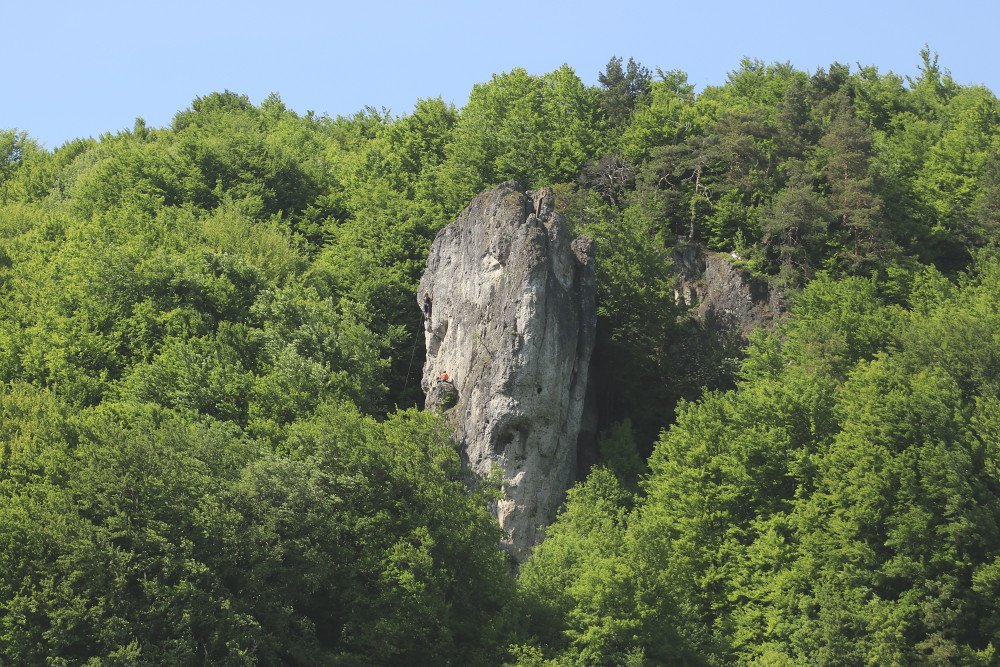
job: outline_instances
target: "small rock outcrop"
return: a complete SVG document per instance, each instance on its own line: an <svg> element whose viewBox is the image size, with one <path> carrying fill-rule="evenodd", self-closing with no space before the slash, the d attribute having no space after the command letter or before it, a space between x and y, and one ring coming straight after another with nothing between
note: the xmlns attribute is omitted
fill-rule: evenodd
<svg viewBox="0 0 1000 667"><path fill-rule="evenodd" d="M734 264L730 255L707 252L697 243L689 243L678 248L673 254L674 267L679 276L674 299L692 307L692 317L723 340L732 340L739 346L745 345L750 331L763 326L770 327L787 313L781 292L763 278L754 277Z"/></svg>
<svg viewBox="0 0 1000 667"><path fill-rule="evenodd" d="M510 181L477 196L455 221L443 229L433 242L417 297L426 317L426 361L422 377L427 409L441 409L453 426L464 459L475 474L483 477L497 467L503 476L504 496L493 509L507 536L504 546L517 562L523 562L543 536L542 529L551 522L575 476L577 447L596 326L593 240L583 237L570 241L561 214L554 212L554 196L550 188L529 191Z"/></svg>

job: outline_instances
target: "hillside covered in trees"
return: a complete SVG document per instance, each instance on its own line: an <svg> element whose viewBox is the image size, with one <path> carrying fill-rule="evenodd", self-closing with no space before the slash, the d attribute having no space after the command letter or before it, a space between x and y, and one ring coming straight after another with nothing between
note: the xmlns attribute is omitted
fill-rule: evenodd
<svg viewBox="0 0 1000 667"><path fill-rule="evenodd" d="M296 114L274 94L258 106L230 91L199 97L161 129L137 119L132 130L42 149L26 130L0 130L0 664L593 665L693 664L820 665L997 664L1000 641L1000 142L997 98L986 88L961 85L925 49L912 78L834 63L814 72L747 59L720 85L697 93L684 74L612 58L592 87L567 66L540 76L515 68L474 87L464 108L425 98L400 117L369 108L347 118ZM573 231L596 239L598 326L592 373L598 383L599 459L529 562L512 576L486 503L501 491L488 483L471 490L443 421L419 409L422 322L413 297L432 239L479 191L513 178L529 188L550 185ZM759 331L744 352L693 332L673 294L672 251L698 242L785 290L792 314L777 331Z"/></svg>

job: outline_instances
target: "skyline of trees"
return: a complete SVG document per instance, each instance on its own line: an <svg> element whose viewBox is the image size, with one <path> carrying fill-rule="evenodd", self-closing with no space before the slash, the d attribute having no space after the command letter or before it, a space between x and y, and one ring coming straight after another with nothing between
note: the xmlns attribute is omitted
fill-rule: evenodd
<svg viewBox="0 0 1000 667"><path fill-rule="evenodd" d="M259 105L231 90L198 97L164 128L145 125L44 150L23 130L0 130L0 609L0 659L14 663L243 664L908 664L925 661L991 664L1000 627L995 601L1000 537L997 347L1000 109L991 90L957 84L926 48L914 79L836 63L813 73L745 58L723 84L696 93L685 75L613 57L592 87L567 66L539 76L517 68L475 85L464 108L425 98L398 118L371 108L338 118L296 114L274 94ZM469 490L459 457L439 416L419 411L422 319L413 298L431 240L478 191L509 179L552 188L573 231L596 239L598 327L594 366L600 451L597 468L568 494L566 509L518 578L507 570L487 504L501 489L491 481ZM697 242L785 290L793 317L775 333L758 332L746 350L734 350L691 324L673 295L672 251Z"/></svg>

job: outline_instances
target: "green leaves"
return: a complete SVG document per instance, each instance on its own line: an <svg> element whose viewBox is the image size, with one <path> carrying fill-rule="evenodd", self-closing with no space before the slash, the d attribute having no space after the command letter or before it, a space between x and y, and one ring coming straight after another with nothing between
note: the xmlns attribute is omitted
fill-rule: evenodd
<svg viewBox="0 0 1000 667"><path fill-rule="evenodd" d="M519 580L536 634L525 645L541 647L540 656L570 662L622 662L634 652L665 663L690 657L723 663L814 664L902 664L927 660L988 665L996 646L995 563L1000 546L996 383L992 380L997 261L983 260L977 273L956 286L932 271L915 282L912 311L881 304L875 280L818 278L801 293L780 336L757 334L739 387L679 407L676 422L660 436L635 508L607 485L611 473L599 471L570 495L567 507Z"/></svg>
<svg viewBox="0 0 1000 667"><path fill-rule="evenodd" d="M601 142L595 91L585 88L572 69L566 65L542 77L532 76L521 68L494 77L490 82L475 86L457 124L453 141L448 148L448 161L444 169L453 189L448 195L448 207L456 210L482 189L506 180L517 180L529 188L572 180L588 158L596 153Z"/></svg>
<svg viewBox="0 0 1000 667"><path fill-rule="evenodd" d="M987 257L997 223L997 98L984 88L957 85L926 48L915 80L835 63L813 74L746 58L723 85L696 94L682 71L655 72L614 57L590 88L567 66L538 76L516 68L475 87L464 109L430 98L399 118L370 107L349 117L298 116L273 95L258 107L230 90L198 98L165 129L145 126L45 151L23 131L0 130L0 606L0 651L10 662L493 664L502 643L526 664L752 663L813 664L991 663L997 642L1000 357L997 344L1000 267ZM411 300L432 237L477 191L513 177L529 187L553 184L572 226L596 238L600 342L595 361L602 464L568 498L566 510L519 579L525 624L509 626L511 586L485 506L497 493L494 479L471 491L447 430L433 415L393 409L420 402L412 376L423 327ZM794 317L774 334L755 334L736 390L674 405L731 382L732 348L701 344L694 329L681 327L669 259L681 236L697 240L795 291ZM657 439L648 470L640 456Z"/></svg>
<svg viewBox="0 0 1000 667"><path fill-rule="evenodd" d="M498 638L500 616L510 594L495 523L485 510L485 499L467 491L443 424L432 414L403 413L382 425L348 407L327 407L292 431L286 456L276 454L247 439L230 423L203 425L165 413L134 411L119 418L104 409L69 415L50 394L21 390L0 395L6 446L0 488L0 595L7 611L0 623L0 652L18 663L57 659L107 660L123 656L155 663L209 661L316 662L342 661L411 662L430 655L438 662L487 663Z"/></svg>
<svg viewBox="0 0 1000 667"><path fill-rule="evenodd" d="M643 67L630 58L625 69L622 68L622 59L618 57L611 57L604 71L597 76L601 87L601 103L602 111L612 127L621 126L628 120L633 110L642 97L651 91L651 76L649 70Z"/></svg>

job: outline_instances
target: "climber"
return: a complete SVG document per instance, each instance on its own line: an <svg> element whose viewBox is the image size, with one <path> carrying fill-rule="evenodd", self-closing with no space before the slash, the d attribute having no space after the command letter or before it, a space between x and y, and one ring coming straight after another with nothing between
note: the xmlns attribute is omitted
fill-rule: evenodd
<svg viewBox="0 0 1000 667"><path fill-rule="evenodd" d="M431 316L432 310L432 299L429 293L425 292L423 299L423 305L422 309L424 318L425 320L429 320Z"/></svg>
<svg viewBox="0 0 1000 667"><path fill-rule="evenodd" d="M442 372L440 376L436 379L436 383L440 383L445 382L451 384L453 384L450 379L446 372Z"/></svg>

